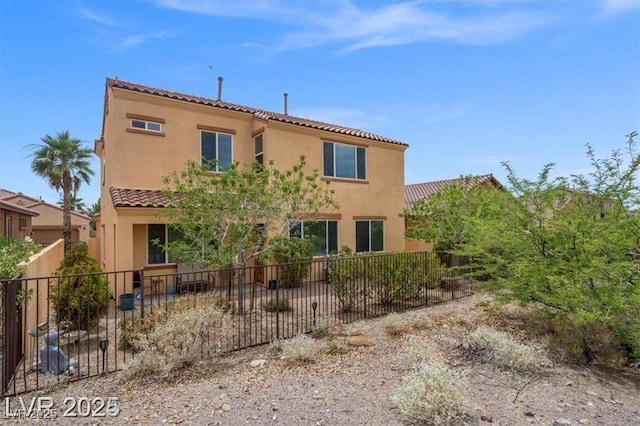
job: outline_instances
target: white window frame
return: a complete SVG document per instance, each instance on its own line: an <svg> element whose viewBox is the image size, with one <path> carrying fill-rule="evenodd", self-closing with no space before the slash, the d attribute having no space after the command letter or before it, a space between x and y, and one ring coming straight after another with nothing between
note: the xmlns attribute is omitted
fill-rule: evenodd
<svg viewBox="0 0 640 426"><path fill-rule="evenodd" d="M146 120L134 118L130 118L130 129L140 130L158 133L162 133L162 123ZM138 126L134 126L134 122L142 123L143 127ZM155 125L159 128L156 129L150 127Z"/></svg>
<svg viewBox="0 0 640 426"><path fill-rule="evenodd" d="M230 166L234 160L234 154L233 150L234 142L234 134L221 131L208 130L202 129L200 132L200 158L201 164L204 164L204 161L202 149L202 139L203 133L208 133L215 134L215 140L216 158L212 159L216 162L215 166L215 170L210 170L216 172L222 172L225 170L220 168L220 164L219 155L220 151L219 146L219 135L223 134L229 136L231 141L231 155ZM211 161L210 159L206 161Z"/></svg>
<svg viewBox="0 0 640 426"><path fill-rule="evenodd" d="M367 146L354 145L326 140L323 143L323 176L341 179L345 179L358 180L362 181L367 180L368 171L367 170ZM337 165L336 147L347 147L353 149L355 160L354 177L337 176L338 163ZM325 153L324 148L325 144L332 144L332 157L333 169L330 174L326 174L325 160ZM358 149L362 149L364 153L364 177L358 177Z"/></svg>
<svg viewBox="0 0 640 426"><path fill-rule="evenodd" d="M317 220L303 220L294 224L289 227L289 238L295 237L291 235L291 229L293 225L297 226L299 224L301 232L300 238L305 238L305 223L315 223L324 222L325 226L325 253L321 254L314 254L314 256L329 256L329 229L328 222L336 222L336 253L340 247L339 237L340 239L340 221L332 219L319 219Z"/></svg>
<svg viewBox="0 0 640 426"><path fill-rule="evenodd" d="M151 223L146 225L146 265L162 265L169 264L169 253L163 250L164 258L164 262L158 263L150 263L149 255L150 253L150 249L153 243L149 240L149 226L153 226L157 225L160 226L164 226L164 244L167 244L169 236L169 226L166 224L153 224ZM156 248L155 244L153 247Z"/></svg>
<svg viewBox="0 0 640 426"><path fill-rule="evenodd" d="M361 219L355 220L354 227L355 227L354 231L355 241L354 247L356 252L361 253L367 253L376 252L374 253L384 252L385 248L385 232L386 228L385 224L385 220L379 219ZM368 246L368 250L364 251L358 251L358 244L357 224L360 222L368 222L368 238L369 242ZM372 251L372 222L381 222L382 226L382 249L380 250Z"/></svg>
<svg viewBox="0 0 640 426"><path fill-rule="evenodd" d="M258 134L253 137L254 145L254 160L261 164L264 164L264 133L259 133L261 134ZM258 136L259 137L261 137L262 141L262 150L258 152L256 146ZM258 160L258 156L262 156L262 161Z"/></svg>

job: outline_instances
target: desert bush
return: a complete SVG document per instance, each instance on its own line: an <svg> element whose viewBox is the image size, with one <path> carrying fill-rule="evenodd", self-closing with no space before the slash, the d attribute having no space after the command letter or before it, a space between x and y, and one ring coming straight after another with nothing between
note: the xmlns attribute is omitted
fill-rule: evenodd
<svg viewBox="0 0 640 426"><path fill-rule="evenodd" d="M312 337L317 338L321 338L325 337L329 335L330 327L330 318L328 314L323 314L316 318L314 323L312 327L312 331L311 333Z"/></svg>
<svg viewBox="0 0 640 426"><path fill-rule="evenodd" d="M142 318L139 311L132 311L131 315L119 321L118 326L120 330L119 341L120 346L124 349L132 347L136 351L142 350L138 343L142 340L144 336L151 332L161 324L171 319L176 315L190 309L198 307L212 306L216 307L224 312L235 313L235 307L233 303L225 298L221 298L213 294L206 294L194 298L190 297L182 297L173 301L169 301L165 304L146 311L144 317Z"/></svg>
<svg viewBox="0 0 640 426"><path fill-rule="evenodd" d="M415 368L422 363L426 363L433 362L440 359L440 357L437 352L433 351L428 345L426 338L415 335L409 335L407 342L398 356L398 360L401 367L406 370L410 370Z"/></svg>
<svg viewBox="0 0 640 426"><path fill-rule="evenodd" d="M197 303L183 310L179 307L174 311L169 311L170 320L161 321L155 324L151 331L139 337L133 344L142 351L129 363L124 367L123 378L128 379L145 376L164 378L194 364L200 360L216 356L226 350L226 342L233 332L235 317L230 310L221 309L216 303L207 304Z"/></svg>
<svg viewBox="0 0 640 426"><path fill-rule="evenodd" d="M322 349L322 345L316 340L305 334L300 334L289 339L281 340L277 340L272 343L272 347L276 349L280 353L283 360L294 362L311 362L314 358Z"/></svg>
<svg viewBox="0 0 640 426"><path fill-rule="evenodd" d="M392 397L393 402L397 405L402 415L410 421L433 425L459 424L467 411L467 404L463 393L466 386L466 379L461 373L448 369L444 364L423 362L405 376L401 387L396 391Z"/></svg>
<svg viewBox="0 0 640 426"><path fill-rule="evenodd" d="M56 285L52 286L50 294L50 300L52 304L55 321L59 324L65 323L71 329L81 329L88 330L96 326L101 318L107 313L111 296L106 278L102 273L97 261L88 254L87 243L79 241L73 244L65 254L60 266L56 271L56 275L60 276L57 281Z"/></svg>
<svg viewBox="0 0 640 426"><path fill-rule="evenodd" d="M491 362L501 367L505 367L517 370L535 370L551 364L550 360L540 346L532 344L525 345L509 334L486 327L481 327L470 333L470 337L473 342L483 348L489 350L489 357Z"/></svg>
<svg viewBox="0 0 640 426"><path fill-rule="evenodd" d="M369 274L373 285L373 289L377 296L378 303L385 304L389 304L395 301L417 298L426 280L426 274L424 258L421 254L415 253L397 253L392 255L382 257L376 256L369 257L365 260L369 263L371 273Z"/></svg>
<svg viewBox="0 0 640 426"><path fill-rule="evenodd" d="M333 355L341 355L345 354L349 351L348 347L341 345L336 342L330 342L326 347L324 351L328 354Z"/></svg>
<svg viewBox="0 0 640 426"><path fill-rule="evenodd" d="M391 336L396 337L408 332L411 327L403 320L402 316L396 313L388 313L384 318L384 329L387 334Z"/></svg>
<svg viewBox="0 0 640 426"><path fill-rule="evenodd" d="M343 312L351 312L357 309L365 296L363 285L364 269L364 257L360 256L355 256L349 247L343 246L337 256L327 261L327 280L332 286L341 308Z"/></svg>
<svg viewBox="0 0 640 426"><path fill-rule="evenodd" d="M290 288L299 287L304 279L308 277L312 260L313 243L305 239L282 237L275 237L271 243L271 253L274 259L279 265L280 284L282 288Z"/></svg>
<svg viewBox="0 0 640 426"><path fill-rule="evenodd" d="M18 266L21 262L28 260L30 256L40 251L41 247L35 243L28 237L24 239L0 237L0 280L5 279L10 279L18 275L22 272L22 268Z"/></svg>
<svg viewBox="0 0 640 426"><path fill-rule="evenodd" d="M268 301L268 302L264 304L264 309L268 312L285 312L292 311L293 309L288 299L281 299L277 300L274 298Z"/></svg>

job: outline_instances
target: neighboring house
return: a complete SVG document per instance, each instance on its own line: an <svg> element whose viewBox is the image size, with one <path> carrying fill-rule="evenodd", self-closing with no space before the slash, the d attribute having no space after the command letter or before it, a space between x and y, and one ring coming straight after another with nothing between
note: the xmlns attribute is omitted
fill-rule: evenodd
<svg viewBox="0 0 640 426"><path fill-rule="evenodd" d="M157 238L163 243L170 237L167 221L156 214L164 202L159 190L164 188L163 177L183 168L187 160L216 159L221 170L233 160L246 168L255 160L262 162L274 161L276 167L289 170L298 160L300 155L305 155L309 170L318 169L324 179L329 180L340 208L335 212L323 212L314 219L314 227L307 221L302 224L303 233L319 232L324 240L316 255L335 252L345 245L357 251L396 251L404 248L404 223L402 217L404 178L404 155L407 145L398 141L359 130L288 115L285 96L284 114L221 101L221 78L216 100L174 92L108 78L106 82L102 135L95 143L95 151L101 160L101 208L97 236L101 241L101 265L105 271L126 270L143 267L156 273L175 272L177 267L159 247L151 242Z"/></svg>
<svg viewBox="0 0 640 426"><path fill-rule="evenodd" d="M46 246L62 238L63 238L63 209L59 206L48 203L40 199L29 196L22 193L16 193L8 190L0 189L0 201L30 210L38 214L31 219L30 236L37 243ZM79 241L87 241L89 238L91 218L85 214L72 211L71 216L71 228L72 233L71 238L72 242Z"/></svg>
<svg viewBox="0 0 640 426"><path fill-rule="evenodd" d="M32 222L33 218L38 216L39 213L35 211L0 199L0 215L2 219L2 232L0 236L11 238L24 238L27 236L31 236L32 228ZM0 194L5 191L4 190L0 190Z"/></svg>
<svg viewBox="0 0 640 426"><path fill-rule="evenodd" d="M405 185L404 190L404 204L409 209L412 203L420 199L426 200L432 195L449 185L460 183L466 185L470 188L479 185L491 185L500 189L504 189L503 185L491 174L480 175L428 182ZM427 242L419 240L407 239L405 245L406 250L414 251L433 250L434 242ZM408 227L407 220L405 219L405 229Z"/></svg>

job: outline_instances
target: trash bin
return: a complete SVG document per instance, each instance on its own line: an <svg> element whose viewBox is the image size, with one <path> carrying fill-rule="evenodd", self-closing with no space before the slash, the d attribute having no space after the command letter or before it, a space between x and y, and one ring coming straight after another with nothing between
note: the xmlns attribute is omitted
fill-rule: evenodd
<svg viewBox="0 0 640 426"><path fill-rule="evenodd" d="M131 293L120 294L120 309L123 311L132 310L134 307L134 295L135 294Z"/></svg>
<svg viewBox="0 0 640 426"><path fill-rule="evenodd" d="M268 289L271 290L276 290L277 288L277 280L269 280L268 283Z"/></svg>
<svg viewBox="0 0 640 426"><path fill-rule="evenodd" d="M171 295L175 294L176 289L174 283L167 283L166 288L166 293L167 295Z"/></svg>

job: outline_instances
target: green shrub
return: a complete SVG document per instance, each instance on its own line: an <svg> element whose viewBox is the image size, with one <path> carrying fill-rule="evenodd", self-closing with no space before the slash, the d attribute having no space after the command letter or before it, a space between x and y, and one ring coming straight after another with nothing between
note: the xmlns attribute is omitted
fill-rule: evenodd
<svg viewBox="0 0 640 426"><path fill-rule="evenodd" d="M427 278L426 274L424 256L420 253L396 253L396 254L385 256L372 256L367 258L370 273L369 274L375 292L377 296L377 301L382 304L389 304L396 301L400 301L419 297L422 288Z"/></svg>
<svg viewBox="0 0 640 426"><path fill-rule="evenodd" d="M352 250L347 246L343 246L337 256L335 256L327 261L326 271L328 283L333 287L333 291L339 302L341 308L343 312L351 312L357 309L365 296L363 284L364 272L364 258L361 256L354 256Z"/></svg>
<svg viewBox="0 0 640 426"><path fill-rule="evenodd" d="M275 261L279 264L280 280L280 286L284 288L292 288L301 286L304 279L308 277L312 260L312 256L313 244L309 241L304 239L283 237L275 237L272 241L271 248L271 252Z"/></svg>
<svg viewBox="0 0 640 426"><path fill-rule="evenodd" d="M0 280L5 279L10 279L22 273L22 269L18 265L22 262L28 260L30 256L40 251L41 247L35 243L28 237L24 239L0 237Z"/></svg>
<svg viewBox="0 0 640 426"><path fill-rule="evenodd" d="M392 397L393 402L397 405L402 415L411 421L432 425L460 424L467 410L467 404L463 393L466 386L466 380L462 374L449 369L442 364L421 362L417 367L405 376L403 384Z"/></svg>
<svg viewBox="0 0 640 426"><path fill-rule="evenodd" d="M56 275L61 276L57 280L57 284L52 287L50 293L50 300L52 304L55 321L59 324L64 323L71 329L79 329L88 330L97 326L98 322L107 313L111 296L106 278L102 274L97 261L88 254L87 244L83 242L75 242L65 254L60 266L56 271Z"/></svg>
<svg viewBox="0 0 640 426"><path fill-rule="evenodd" d="M265 302L264 309L268 312L285 312L292 311L293 309L290 304L288 299L280 299L278 300L274 299L270 299L266 304Z"/></svg>

